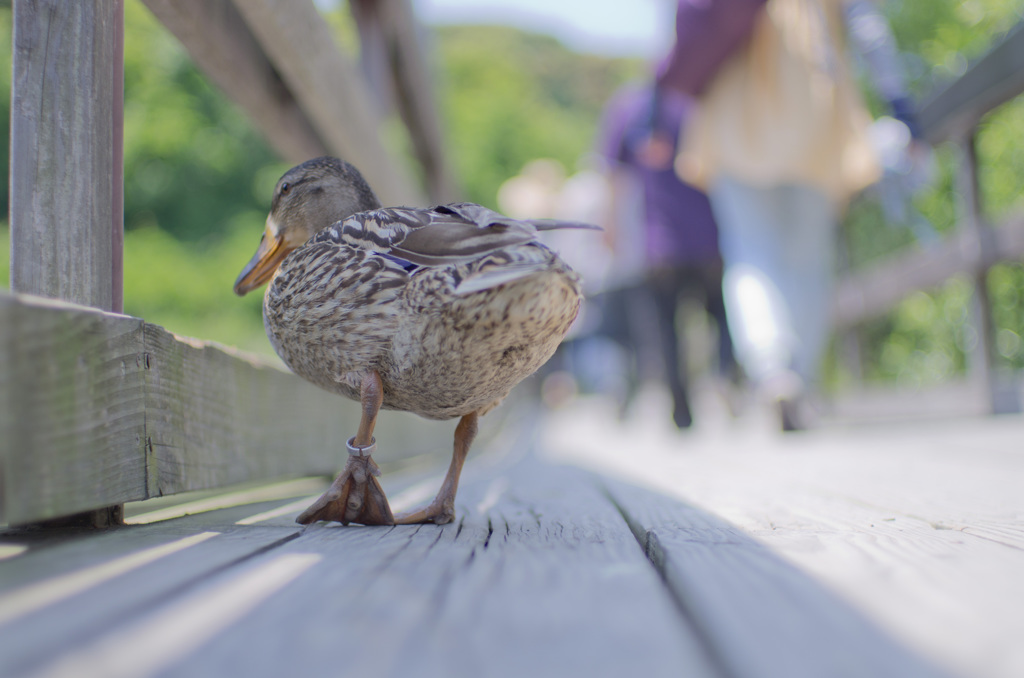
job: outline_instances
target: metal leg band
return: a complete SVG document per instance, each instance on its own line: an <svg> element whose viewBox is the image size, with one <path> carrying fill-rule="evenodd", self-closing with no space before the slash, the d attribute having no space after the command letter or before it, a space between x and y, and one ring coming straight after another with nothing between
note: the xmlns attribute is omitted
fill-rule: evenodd
<svg viewBox="0 0 1024 678"><path fill-rule="evenodd" d="M371 438L371 444L362 447L354 445L354 436L346 442L347 451L349 455L359 457L369 457L376 451L376 442L375 438Z"/></svg>

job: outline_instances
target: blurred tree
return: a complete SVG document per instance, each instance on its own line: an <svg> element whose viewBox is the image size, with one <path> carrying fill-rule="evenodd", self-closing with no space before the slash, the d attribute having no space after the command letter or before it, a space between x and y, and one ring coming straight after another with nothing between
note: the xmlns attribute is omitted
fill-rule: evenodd
<svg viewBox="0 0 1024 678"><path fill-rule="evenodd" d="M265 210L273 184L283 169L260 135L248 123L244 115L202 76L179 44L139 2L132 0L125 6L125 225L127 230L155 225L180 239L193 242L218 236L240 213Z"/></svg>
<svg viewBox="0 0 1024 678"><path fill-rule="evenodd" d="M441 64L439 98L447 125L447 137L456 171L469 200L494 207L499 184L518 173L529 160L543 157L554 158L570 169L575 166L582 155L591 150L603 106L613 91L629 78L643 74L643 63L638 60L612 59L573 53L553 38L500 26L444 26L436 28L435 41Z"/></svg>

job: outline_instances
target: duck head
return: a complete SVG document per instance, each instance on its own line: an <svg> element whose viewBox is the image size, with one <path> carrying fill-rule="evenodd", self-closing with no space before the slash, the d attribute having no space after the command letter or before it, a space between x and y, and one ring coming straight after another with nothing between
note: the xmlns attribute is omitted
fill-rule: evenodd
<svg viewBox="0 0 1024 678"><path fill-rule="evenodd" d="M234 285L234 292L241 296L262 285L272 278L287 255L304 244L319 230L359 212L379 208L381 204L359 171L350 164L333 157L321 157L303 163L287 171L277 183L262 239L256 253L239 275Z"/></svg>

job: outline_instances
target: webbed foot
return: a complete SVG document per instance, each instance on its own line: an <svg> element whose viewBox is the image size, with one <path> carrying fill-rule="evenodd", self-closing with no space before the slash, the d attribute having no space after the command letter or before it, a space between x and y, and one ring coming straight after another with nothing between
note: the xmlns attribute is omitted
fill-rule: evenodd
<svg viewBox="0 0 1024 678"><path fill-rule="evenodd" d="M394 525L395 521L385 494L376 477L380 475L380 469L369 455L376 446L372 444L364 448L355 447L350 439L348 443L350 454L345 467L325 493L295 519L298 524L310 524L317 521L335 521L343 524L356 523L367 525ZM360 454L352 454L353 449Z"/></svg>
<svg viewBox="0 0 1024 678"><path fill-rule="evenodd" d="M455 430L453 457L446 476L436 497L427 507L413 512L402 513L394 519L396 524L434 523L439 525L453 522L455 515L454 504L459 480L464 462L478 429L478 413L472 412L462 417Z"/></svg>
<svg viewBox="0 0 1024 678"><path fill-rule="evenodd" d="M454 520L455 515L454 506L454 497L449 498L438 498L422 509L415 511L401 513L394 517L394 523L398 525L426 523L432 522L439 525L450 523Z"/></svg>

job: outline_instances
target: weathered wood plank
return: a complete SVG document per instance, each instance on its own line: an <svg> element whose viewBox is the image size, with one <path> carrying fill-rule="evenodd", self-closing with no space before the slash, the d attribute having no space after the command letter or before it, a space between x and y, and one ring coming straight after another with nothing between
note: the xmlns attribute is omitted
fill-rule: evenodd
<svg viewBox="0 0 1024 678"><path fill-rule="evenodd" d="M316 476L272 483L249 483L212 490L185 493L131 503L125 506L125 525L142 525L239 506L285 499L317 497L328 488L330 484L326 476Z"/></svg>
<svg viewBox="0 0 1024 678"><path fill-rule="evenodd" d="M235 0L235 4L269 58L330 150L359 167L385 204L421 204L423 199L406 169L383 146L378 129L379 116L373 110L371 96L357 70L339 50L326 23L311 0Z"/></svg>
<svg viewBox="0 0 1024 678"><path fill-rule="evenodd" d="M1024 584L1015 573L1024 569L1018 524L1024 505L1019 479L1024 473L1024 457L1020 454L1024 423L1020 417L935 420L904 425L838 429L785 436L734 425L728 432L703 429L689 436L673 435L650 420L616 430L596 414L572 410L545 437L546 444L561 451L557 458L592 466L728 520L740 534L753 539L828 589L909 647L963 675L1010 678L1024 671L1024 652L1018 640L1024 632L1024 620L1016 612L1024 603ZM629 448L628 456L610 452Z"/></svg>
<svg viewBox="0 0 1024 678"><path fill-rule="evenodd" d="M149 497L215 487L250 479L331 472L338 465L337 446L343 430L356 426L351 410L339 406L333 411L328 407L332 399L291 376L269 366L236 358L211 345L185 343L156 325L145 326L148 367L146 372L147 406L147 452L150 456Z"/></svg>
<svg viewBox="0 0 1024 678"><path fill-rule="evenodd" d="M435 617L450 633L438 628L431 634L417 633L396 674L402 675L414 670L417 655L439 666L438 674L483 675L499 665L501 675L654 675L722 676L692 624L680 615L619 514L600 490L597 478L578 469L550 465L529 457L488 482L476 483L463 499L467 504L465 525L478 514L487 528L486 539L473 552L472 561L453 578ZM466 641L475 649L467 652Z"/></svg>
<svg viewBox="0 0 1024 678"><path fill-rule="evenodd" d="M344 462L344 441L357 430L359 404L327 393L259 359L210 344L177 337L142 320L40 298L0 294L0 518L12 524L42 520L122 502L249 481L334 473ZM451 423L429 422L406 413L385 412L378 421L379 460L385 464L413 456L450 453L453 431ZM482 445L500 429L504 413L486 418Z"/></svg>
<svg viewBox="0 0 1024 678"><path fill-rule="evenodd" d="M146 432L150 458L149 496L219 487L248 480L335 473L343 464L345 440L355 433L359 419L358 403L325 392L262 361L216 345L177 337L154 325L146 323L145 332L149 367L146 372ZM453 431L451 424L430 422L406 413L381 412L375 433L379 445L376 457L382 464L415 455L443 453L451 448ZM490 418L487 439L501 423L500 415Z"/></svg>
<svg viewBox="0 0 1024 678"><path fill-rule="evenodd" d="M244 109L247 115L277 154L287 161L295 164L327 153L327 148L266 56L231 0L143 0L144 4L180 41L196 64L227 96Z"/></svg>
<svg viewBox="0 0 1024 678"><path fill-rule="evenodd" d="M3 485L0 489L0 514L4 521L15 524L67 515L145 496L143 334L142 320L38 298L0 295L0 404L4 412L0 442Z"/></svg>
<svg viewBox="0 0 1024 678"><path fill-rule="evenodd" d="M947 675L944 671L908 650L839 597L741 531L710 514L678 502L672 502L650 492L613 484L609 489L673 591L729 675L749 677L886 676L898 677Z"/></svg>
<svg viewBox="0 0 1024 678"><path fill-rule="evenodd" d="M520 467L494 466L475 477L472 460L460 496L459 521L453 525L369 528L319 524L304 529L301 536L205 583L192 597L122 621L123 628L151 627L157 619L184 615L193 601L229 588L237 577L287 556L318 556L321 561L250 614L223 628L205 644L159 666L160 676L211 676L225 671L249 675L322 676L326 673L390 676L653 675L717 676L620 517L585 474L526 461ZM115 628L95 642L101 646L120 632ZM81 657L93 656L88 647L78 647Z"/></svg>
<svg viewBox="0 0 1024 678"><path fill-rule="evenodd" d="M120 109L123 9L122 0L86 0L71 3L58 0L25 0L14 5L14 46L11 121L11 286L16 291L47 296L108 310L120 310L121 280L114 280L114 270L120 274L121 194L121 114Z"/></svg>
<svg viewBox="0 0 1024 678"><path fill-rule="evenodd" d="M215 518L207 515L193 519L127 528L30 552L0 564L0 674L7 676L35 675L57 655L128 622L150 608L202 582L225 567L231 567L293 538L299 530L262 526L239 527L232 523L240 516L272 505L265 504L221 511ZM97 666L79 665L74 675L104 675Z"/></svg>

